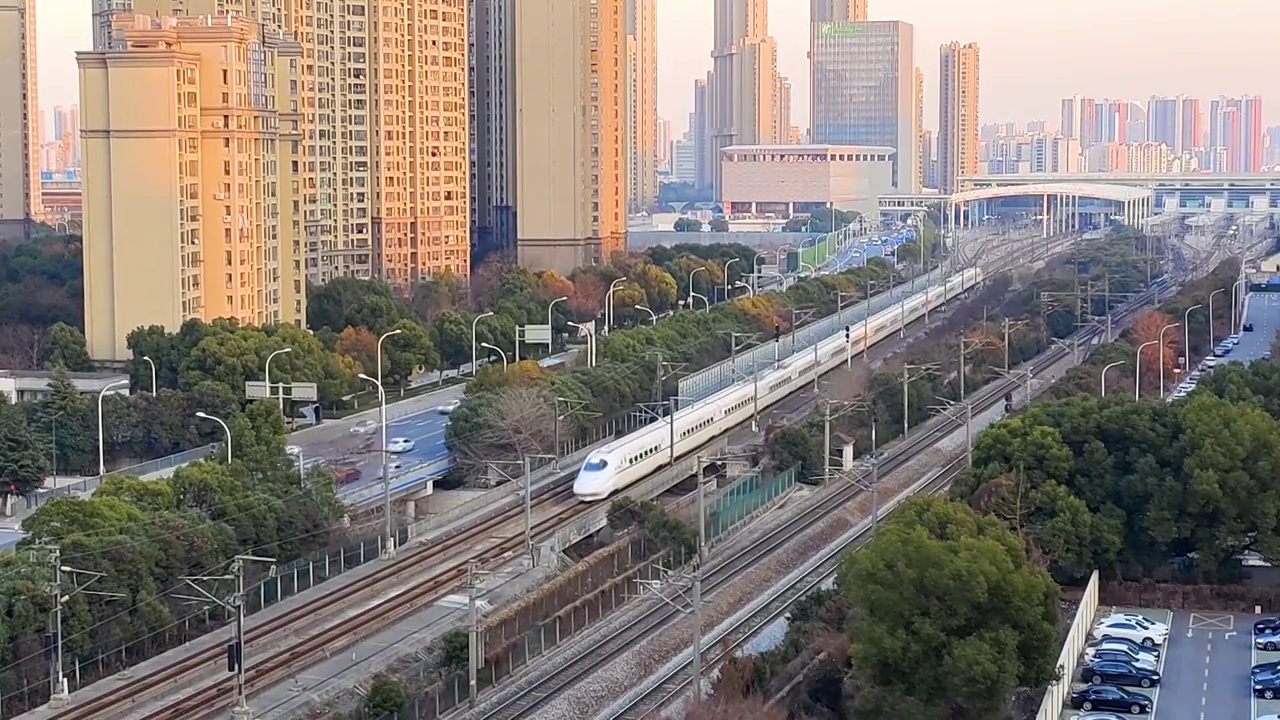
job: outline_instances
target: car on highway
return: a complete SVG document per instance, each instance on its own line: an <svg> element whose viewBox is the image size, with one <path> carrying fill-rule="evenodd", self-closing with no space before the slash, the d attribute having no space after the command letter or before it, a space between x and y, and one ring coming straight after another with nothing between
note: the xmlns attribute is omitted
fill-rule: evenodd
<svg viewBox="0 0 1280 720"><path fill-rule="evenodd" d="M1141 625L1132 621L1116 620L1111 622L1102 622L1095 626L1092 632L1094 638L1100 640L1110 638L1123 638L1149 647L1162 646L1168 638L1168 630L1161 631L1157 629Z"/></svg>
<svg viewBox="0 0 1280 720"><path fill-rule="evenodd" d="M1243 332L1253 332L1254 328L1253 324L1249 322L1245 322L1242 328Z"/></svg>
<svg viewBox="0 0 1280 720"><path fill-rule="evenodd" d="M1095 710L1110 710L1130 713L1135 715L1151 712L1153 702L1150 696L1113 685L1095 684L1086 686L1070 695L1069 703L1073 709L1090 711Z"/></svg>
<svg viewBox="0 0 1280 720"><path fill-rule="evenodd" d="M1139 657L1148 657L1158 660L1161 654L1159 648L1149 647L1127 639L1113 637L1101 640L1091 640L1086 647L1086 652L1091 649L1125 650Z"/></svg>
<svg viewBox="0 0 1280 720"><path fill-rule="evenodd" d="M353 425L350 431L353 434L368 434L376 430L378 426L376 421L369 419L365 420L362 420Z"/></svg>
<svg viewBox="0 0 1280 720"><path fill-rule="evenodd" d="M1265 699L1270 700L1280 697L1280 674L1263 674L1252 678L1252 691L1255 696Z"/></svg>
<svg viewBox="0 0 1280 720"><path fill-rule="evenodd" d="M461 403L461 399L456 399L444 405L439 408L439 413L443 415L449 415L459 407Z"/></svg>
<svg viewBox="0 0 1280 720"><path fill-rule="evenodd" d="M1273 616L1262 618L1253 622L1253 634L1280 632L1280 617Z"/></svg>
<svg viewBox="0 0 1280 720"><path fill-rule="evenodd" d="M1153 668L1143 668L1127 662L1108 660L1098 660L1085 665L1081 668L1080 675L1081 680L1094 684L1109 684L1149 688L1158 685L1160 681L1160 674Z"/></svg>
<svg viewBox="0 0 1280 720"><path fill-rule="evenodd" d="M1264 351L1261 355L1261 359L1265 361L1269 361L1272 357L1272 353L1269 351Z"/></svg>
<svg viewBox="0 0 1280 720"><path fill-rule="evenodd" d="M294 445L286 445L285 452L289 455L295 458L302 456L302 451L301 447Z"/></svg>
<svg viewBox="0 0 1280 720"><path fill-rule="evenodd" d="M412 451L415 447L415 443L412 439L401 437L396 437L388 441L386 451L389 453L398 454Z"/></svg>
<svg viewBox="0 0 1280 720"><path fill-rule="evenodd" d="M1280 648L1280 630L1273 630L1254 634L1254 647L1259 650L1274 651Z"/></svg>
<svg viewBox="0 0 1280 720"><path fill-rule="evenodd" d="M362 476L361 470L355 466L344 466L335 468L334 473L335 482L341 485L349 484L359 481Z"/></svg>
<svg viewBox="0 0 1280 720"><path fill-rule="evenodd" d="M1132 655L1122 650L1106 650L1086 649L1084 657L1086 663L1099 662L1103 661L1128 663L1138 668L1155 671L1159 665L1156 658Z"/></svg>

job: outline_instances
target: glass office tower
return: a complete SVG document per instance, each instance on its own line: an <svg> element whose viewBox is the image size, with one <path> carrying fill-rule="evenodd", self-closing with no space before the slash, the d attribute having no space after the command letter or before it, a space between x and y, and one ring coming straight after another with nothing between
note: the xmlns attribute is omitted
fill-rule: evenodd
<svg viewBox="0 0 1280 720"><path fill-rule="evenodd" d="M844 22L813 23L810 50L812 143L819 144L889 146L895 149L894 183L900 192L918 191L919 155L914 66L914 27L909 23L898 21L871 21L862 23Z"/></svg>

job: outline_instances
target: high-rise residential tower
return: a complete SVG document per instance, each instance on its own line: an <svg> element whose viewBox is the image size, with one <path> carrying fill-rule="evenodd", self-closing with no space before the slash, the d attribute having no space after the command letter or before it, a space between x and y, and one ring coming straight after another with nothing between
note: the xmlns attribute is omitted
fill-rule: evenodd
<svg viewBox="0 0 1280 720"><path fill-rule="evenodd" d="M771 142L775 144L789 144L792 113L791 101L792 91L792 85L787 77L778 75L776 81L774 104L775 117L773 122L774 136Z"/></svg>
<svg viewBox="0 0 1280 720"><path fill-rule="evenodd" d="M694 145L695 163L695 188L701 191L711 189L714 182L714 161L711 145L711 127L710 86L714 73L708 72L706 78L694 79L694 110L691 114L689 132Z"/></svg>
<svg viewBox="0 0 1280 720"><path fill-rule="evenodd" d="M607 263L614 253L626 250L626 164L625 13L624 0L518 0L514 4L516 34L513 57L515 77L516 137L517 247L521 265L567 273L578 266Z"/></svg>
<svg viewBox="0 0 1280 720"><path fill-rule="evenodd" d="M278 32L264 32L258 23L241 17L158 17L117 15L116 50L78 53L83 131L84 177L83 183L85 334L91 358L117 361L131 357L125 337L136 328L157 324L175 332L187 319L233 318L250 325L304 324L306 279L300 253L301 208L293 169L302 137L294 108L301 100L300 45Z"/></svg>
<svg viewBox="0 0 1280 720"><path fill-rule="evenodd" d="M36 19L36 0L0 0L0 57L5 58L0 63L0 238L20 240L29 237L32 220L41 218L44 213L40 189L40 117L37 92Z"/></svg>
<svg viewBox="0 0 1280 720"><path fill-rule="evenodd" d="M834 145L888 146L895 149L893 176L894 185L902 192L911 192L919 180L917 93L914 60L914 26L902 21L870 21L864 23L830 22L811 24L811 143Z"/></svg>
<svg viewBox="0 0 1280 720"><path fill-rule="evenodd" d="M656 90L657 86L656 13L656 0L626 0L626 27L628 111L628 207L630 212L648 211L656 200L657 185L656 164L657 149L656 138L657 114Z"/></svg>
<svg viewBox="0 0 1280 720"><path fill-rule="evenodd" d="M734 145L769 144L775 137L774 126L775 114L773 106L777 74L776 42L768 35L767 0L714 0L712 75L710 82L711 129L710 146L714 194L719 197L721 186L720 153L723 148Z"/></svg>
<svg viewBox="0 0 1280 720"><path fill-rule="evenodd" d="M471 15L469 31L470 45L469 61L471 162L470 174L472 242L477 261L494 252L515 252L517 223L515 176L515 70L513 65L515 32L513 0L484 0L469 3Z"/></svg>
<svg viewBox="0 0 1280 720"><path fill-rule="evenodd" d="M914 131L917 142L915 148L917 175L917 181L913 189L914 192L919 192L923 186L924 182L925 149L924 144L924 114L925 110L924 91L924 79L922 69L916 66L914 73L914 116L915 124Z"/></svg>
<svg viewBox="0 0 1280 720"><path fill-rule="evenodd" d="M810 18L810 23L831 22L866 22L868 18L868 0L810 0L811 5Z"/></svg>
<svg viewBox="0 0 1280 720"><path fill-rule="evenodd" d="M261 20L266 30L295 38L301 44L299 117L300 133L298 176L306 271L314 283L342 276L379 277L405 287L438 272L468 273L470 264L468 167L467 20L464 0L348 0L344 2L281 3L277 0L131 0L134 13L156 16L238 16Z"/></svg>
<svg viewBox="0 0 1280 720"><path fill-rule="evenodd" d="M980 53L976 43L963 44L954 42L940 47L940 67L938 153L939 190L945 194L958 191L960 178L977 175L979 167L979 117Z"/></svg>

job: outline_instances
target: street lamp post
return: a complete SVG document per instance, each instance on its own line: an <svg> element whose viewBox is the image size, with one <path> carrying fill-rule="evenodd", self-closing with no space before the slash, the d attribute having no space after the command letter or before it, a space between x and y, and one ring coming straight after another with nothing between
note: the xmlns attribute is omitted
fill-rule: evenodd
<svg viewBox="0 0 1280 720"><path fill-rule="evenodd" d="M216 421L224 431L226 439L227 459L228 464L232 463L232 437L230 429L226 422L219 418L201 411L198 411L194 414L199 418Z"/></svg>
<svg viewBox="0 0 1280 720"><path fill-rule="evenodd" d="M1233 283L1232 288L1232 322L1230 334L1238 333L1240 324L1238 315L1242 311L1237 309L1243 300L1237 288L1245 282L1242 278Z"/></svg>
<svg viewBox="0 0 1280 720"><path fill-rule="evenodd" d="M1106 372L1112 368L1125 364L1128 361L1122 360L1107 364L1102 370L1100 378L1100 396L1106 398Z"/></svg>
<svg viewBox="0 0 1280 720"><path fill-rule="evenodd" d="M98 423L99 467L99 476L106 475L105 464L105 452L104 435L103 412L103 398L106 393L113 388L128 385L129 380L120 380L108 384L101 389L98 395L97 403Z"/></svg>
<svg viewBox="0 0 1280 720"><path fill-rule="evenodd" d="M644 305L635 305L634 308L648 313L651 317L652 325L656 325L657 318L656 314L653 310L648 307Z"/></svg>
<svg viewBox="0 0 1280 720"><path fill-rule="evenodd" d="M762 251L757 253L753 259L752 266L752 277L754 285L754 289L757 293L759 290L760 276L760 267L759 262L761 258L769 253L769 251Z"/></svg>
<svg viewBox="0 0 1280 720"><path fill-rule="evenodd" d="M1160 385L1159 396L1162 400L1165 396L1165 380L1163 356L1166 348L1163 341L1165 331L1179 327L1180 323L1173 323L1163 326L1158 336L1159 344L1158 349L1160 354L1159 367L1159 381Z"/></svg>
<svg viewBox="0 0 1280 720"><path fill-rule="evenodd" d="M399 334L403 331L399 329L393 329L381 335L376 343L377 365L377 381L380 385L383 379L382 370L382 343L389 337Z"/></svg>
<svg viewBox="0 0 1280 720"><path fill-rule="evenodd" d="M269 354L265 363L264 378L265 384L267 388L268 396L271 392L270 371L270 364L273 358L278 355L292 352L292 347L284 347ZM283 415L283 397L279 394L279 406Z"/></svg>
<svg viewBox="0 0 1280 720"><path fill-rule="evenodd" d="M570 321L567 323L569 326L578 328L582 334L586 336L587 341L588 361L588 367L595 367L596 363L596 349L594 333L586 326L580 323Z"/></svg>
<svg viewBox="0 0 1280 720"><path fill-rule="evenodd" d="M378 390L380 405L381 444L381 472L383 488L383 510L384 514L386 539L382 556L384 560L390 560L396 556L395 537L393 533L387 455L388 457L386 411L386 399L385 390L381 382L362 373L358 377L374 384Z"/></svg>
<svg viewBox="0 0 1280 720"><path fill-rule="evenodd" d="M1189 373L1191 365L1189 338L1189 315L1191 311L1205 307L1201 304L1196 304L1186 309L1184 313L1184 321L1183 325L1184 335L1184 346L1183 350L1184 356L1184 369ZM1210 322L1213 320L1210 317Z"/></svg>
<svg viewBox="0 0 1280 720"><path fill-rule="evenodd" d="M553 336L552 328L553 324L553 306L559 302L567 300L568 296L562 296L555 299L551 300L548 306L548 322L549 336ZM549 341L549 352L550 354L551 345Z"/></svg>
<svg viewBox="0 0 1280 720"><path fill-rule="evenodd" d="M619 284L628 281L626 276L613 280L606 295L605 318L604 334L607 336L614 322L614 310L612 297L614 292L618 289Z"/></svg>
<svg viewBox="0 0 1280 720"><path fill-rule="evenodd" d="M477 360L476 343L477 325L480 320L487 317L494 316L493 312L490 311L479 314L473 319L471 336L472 362L472 377L476 375L478 369Z"/></svg>
<svg viewBox="0 0 1280 720"><path fill-rule="evenodd" d="M508 360L506 354L501 348L489 343L481 343L480 346L491 350L497 351L501 356L503 361L503 369L506 373L508 366Z"/></svg>
<svg viewBox="0 0 1280 720"><path fill-rule="evenodd" d="M1215 340L1213 302L1213 299L1215 295L1226 292L1226 288L1220 288L1211 292L1208 300L1209 312L1209 347L1212 348L1215 346Z"/></svg>
<svg viewBox="0 0 1280 720"><path fill-rule="evenodd" d="M729 274L729 269L732 264L741 258L735 257L727 260L724 265L724 295L726 302L729 298L729 291L730 287Z"/></svg>
<svg viewBox="0 0 1280 720"><path fill-rule="evenodd" d="M733 288L742 288L746 290L748 294L748 297L754 297L755 293L750 285L742 281L738 281L733 284ZM726 300L728 297L727 290L726 292Z"/></svg>
<svg viewBox="0 0 1280 720"><path fill-rule="evenodd" d="M142 359L148 363L150 367L151 387L153 396L157 395L157 380L156 367L154 361L148 356L143 355Z"/></svg>
<svg viewBox="0 0 1280 720"><path fill-rule="evenodd" d="M689 306L691 310L695 309L693 298L696 296L702 297L695 292L693 283L694 277L699 271L706 271L706 267L696 267L690 272L688 284L689 298ZM709 303L707 303L708 310L709 312ZM704 296L704 302L706 302L706 298Z"/></svg>
<svg viewBox="0 0 1280 720"><path fill-rule="evenodd" d="M1135 401L1140 399L1141 358L1141 354L1144 349L1149 346L1158 344L1160 340L1153 340L1140 345L1135 356L1135 372L1134 395Z"/></svg>

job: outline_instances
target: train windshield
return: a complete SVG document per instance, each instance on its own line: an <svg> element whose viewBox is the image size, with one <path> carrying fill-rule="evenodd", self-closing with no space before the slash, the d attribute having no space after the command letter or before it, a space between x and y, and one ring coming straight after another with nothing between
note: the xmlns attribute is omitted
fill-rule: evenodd
<svg viewBox="0 0 1280 720"><path fill-rule="evenodd" d="M591 459L586 462L583 467L583 471L594 472L604 470L607 466L607 461L603 459Z"/></svg>

